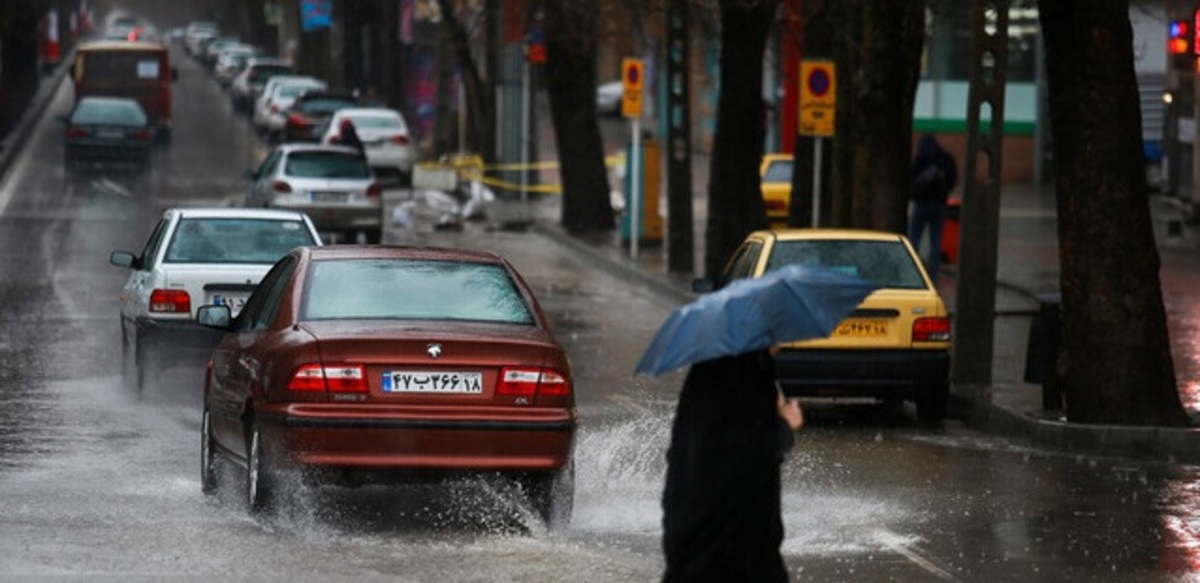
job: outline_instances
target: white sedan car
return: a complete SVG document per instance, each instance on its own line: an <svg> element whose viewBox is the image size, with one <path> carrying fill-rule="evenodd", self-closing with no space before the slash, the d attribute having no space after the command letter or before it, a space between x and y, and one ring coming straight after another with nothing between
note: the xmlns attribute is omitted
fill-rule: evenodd
<svg viewBox="0 0 1200 583"><path fill-rule="evenodd" d="M121 322L124 371L141 391L146 385L150 373L172 362L189 360L201 356L206 360L218 338L194 322L196 311L202 305L229 305L233 313L237 314L258 283L276 261L295 247L322 244L318 233L308 215L293 211L232 208L180 208L167 210L152 231L141 253L113 251L109 263L133 270L121 292Z"/></svg>
<svg viewBox="0 0 1200 583"><path fill-rule="evenodd" d="M410 185L416 156L408 126L402 114L392 109L376 107L357 107L338 110L326 125L320 142L327 145L342 144L341 128L344 121L348 120L353 124L371 168L377 176L394 176L401 185Z"/></svg>

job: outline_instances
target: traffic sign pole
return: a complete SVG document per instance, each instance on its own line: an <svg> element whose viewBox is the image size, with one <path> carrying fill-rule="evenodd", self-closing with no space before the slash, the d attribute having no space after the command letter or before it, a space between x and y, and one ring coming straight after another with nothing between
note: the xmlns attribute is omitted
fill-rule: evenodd
<svg viewBox="0 0 1200 583"><path fill-rule="evenodd" d="M630 191L627 205L630 215L630 258L637 259L639 240L641 234L641 226L639 222L640 193L642 179L640 175L641 149L641 140L640 119L642 110L643 66L641 59L626 58L622 63L623 72L622 76L623 88L622 115L631 120L632 144L631 148Z"/></svg>
<svg viewBox="0 0 1200 583"><path fill-rule="evenodd" d="M823 143L827 137L832 137L835 133L836 95L836 79L834 62L826 60L806 60L801 63L801 80L800 105L798 129L801 135L814 137L814 147L812 209L812 228L818 228L822 183L822 165Z"/></svg>

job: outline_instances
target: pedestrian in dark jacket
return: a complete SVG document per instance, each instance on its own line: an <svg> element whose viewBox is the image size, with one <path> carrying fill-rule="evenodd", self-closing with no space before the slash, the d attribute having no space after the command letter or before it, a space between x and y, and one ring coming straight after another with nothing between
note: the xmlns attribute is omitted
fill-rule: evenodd
<svg viewBox="0 0 1200 583"><path fill-rule="evenodd" d="M781 512L780 463L793 441L793 430L803 423L796 401L784 399L775 384L773 361L767 350L732 357L726 357L694 364L688 373L680 396L667 455L668 466L663 501L663 547L667 565L663 581L775 582L789 579L779 548L784 534Z"/></svg>
<svg viewBox="0 0 1200 583"><path fill-rule="evenodd" d="M941 246L946 210L946 203L957 182L957 166L953 156L940 145L932 134L925 134L920 138L911 170L912 183L910 189L910 197L913 203L908 235L911 243L920 251L922 237L927 229L929 234L929 248L925 265L930 276L936 283L941 259Z"/></svg>
<svg viewBox="0 0 1200 583"><path fill-rule="evenodd" d="M339 128L338 143L344 145L352 147L364 153L364 146L352 121L348 118L342 120Z"/></svg>

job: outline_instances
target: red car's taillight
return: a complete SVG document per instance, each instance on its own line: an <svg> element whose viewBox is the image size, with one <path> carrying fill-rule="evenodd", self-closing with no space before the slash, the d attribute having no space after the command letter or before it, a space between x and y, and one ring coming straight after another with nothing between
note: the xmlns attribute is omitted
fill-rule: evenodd
<svg viewBox="0 0 1200 583"><path fill-rule="evenodd" d="M149 307L149 311L157 313L190 313L190 298L187 292L183 290L171 289L156 289L151 292Z"/></svg>
<svg viewBox="0 0 1200 583"><path fill-rule="evenodd" d="M381 196L383 191L382 186L378 183L373 183L367 188L366 195L369 197L377 197Z"/></svg>
<svg viewBox="0 0 1200 583"><path fill-rule="evenodd" d="M77 138L87 137L91 135L91 132L85 128L80 127L76 126L72 126L68 128L67 133L68 137Z"/></svg>
<svg viewBox="0 0 1200 583"><path fill-rule="evenodd" d="M912 337L914 342L946 342L950 340L950 320L946 317L923 317L915 320L912 329Z"/></svg>
<svg viewBox="0 0 1200 583"><path fill-rule="evenodd" d="M555 370L546 368L505 368L501 370L500 379L496 389L496 394L503 395L534 396L532 395L559 396L569 395L571 391L570 383L563 374Z"/></svg>
<svg viewBox="0 0 1200 583"><path fill-rule="evenodd" d="M286 194L292 193L292 189L288 183L281 181L276 181L272 183L272 190L277 193Z"/></svg>
<svg viewBox="0 0 1200 583"><path fill-rule="evenodd" d="M291 391L312 392L364 393L368 391L368 385L366 380L365 369L362 365L347 365L325 366L316 363L303 365L295 370L286 388Z"/></svg>

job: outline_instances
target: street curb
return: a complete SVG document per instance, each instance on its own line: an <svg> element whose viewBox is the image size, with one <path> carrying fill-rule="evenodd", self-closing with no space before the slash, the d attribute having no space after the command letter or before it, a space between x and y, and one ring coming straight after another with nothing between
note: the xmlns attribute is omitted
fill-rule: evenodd
<svg viewBox="0 0 1200 583"><path fill-rule="evenodd" d="M70 64L74 62L74 50L70 50L53 71L48 75L43 75L20 120L0 143L0 183L7 175L8 171L21 149L20 145L25 142L32 129L40 120L44 114L54 93L62 82L70 68Z"/></svg>
<svg viewBox="0 0 1200 583"><path fill-rule="evenodd" d="M682 286L665 281L661 278L646 274L627 261L616 260L580 239L569 235L557 227L544 224L540 221L534 221L531 227L533 231L558 243L570 248L587 259L589 263L602 269L606 272L623 280L652 289L656 292L669 297L678 304L684 304L694 300L699 296Z"/></svg>
<svg viewBox="0 0 1200 583"><path fill-rule="evenodd" d="M1145 426L1141 427L1075 424L1011 410L981 398L975 398L955 393L951 386L951 410L969 426L981 431L1023 439L1038 448L1067 453L1134 458L1141 460L1150 459L1173 463L1200 464L1200 429ZM677 284L645 272L628 260L619 259L597 248L608 243L592 244L566 233L559 227L535 220L530 227L532 231L573 251L589 264L631 284L642 286L679 304L690 302L699 296ZM1036 295L1015 285L997 282L1001 286L1022 294L1031 299L1036 299Z"/></svg>

